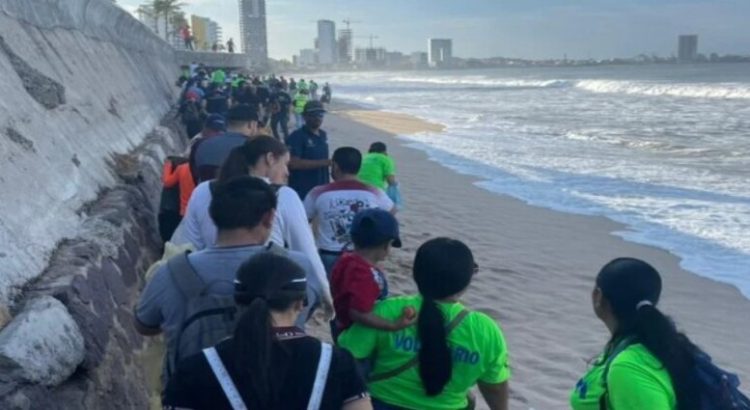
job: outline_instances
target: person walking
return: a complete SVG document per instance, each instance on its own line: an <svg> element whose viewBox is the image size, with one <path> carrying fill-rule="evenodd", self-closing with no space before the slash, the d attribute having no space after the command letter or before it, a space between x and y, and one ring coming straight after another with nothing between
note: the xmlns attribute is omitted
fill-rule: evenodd
<svg viewBox="0 0 750 410"><path fill-rule="evenodd" d="M306 104L301 114L306 122L304 126L294 131L285 142L291 153L289 186L297 192L301 199L305 198L309 191L316 186L327 184L330 179L329 168L331 164L329 157L329 149L327 137L327 133L321 129L326 111L320 102L311 101Z"/></svg>
<svg viewBox="0 0 750 410"><path fill-rule="evenodd" d="M315 222L318 248L327 272L330 276L334 266L344 251L351 250L352 240L350 233L353 221L358 213L367 209L376 208L382 209L388 212L394 211L394 204L383 191L360 182L357 178L357 173L361 165L362 155L355 147L341 147L334 152L332 162L332 174L335 182L314 187L305 198L304 203L308 219Z"/></svg>
<svg viewBox="0 0 750 410"><path fill-rule="evenodd" d="M281 141L286 141L289 137L289 128L288 130L289 115L291 108L292 100L289 94L282 88L282 83L277 81L273 87L273 91L269 98L270 103L269 107L271 114L271 122L270 127L275 137ZM279 130L281 127L281 133Z"/></svg>
<svg viewBox="0 0 750 410"><path fill-rule="evenodd" d="M182 361L166 389L164 401L165 408L187 408L199 410L278 409L371 410L372 406L364 382L350 353L308 336L295 324L305 305L306 281L303 269L288 258L271 253L265 253L253 257L239 267L234 284L234 298L240 313L233 337Z"/></svg>
<svg viewBox="0 0 750 410"><path fill-rule="evenodd" d="M478 271L472 252L463 242L448 238L436 238L423 243L417 251L413 266L413 277L418 289L418 295L389 298L377 304L372 312L384 320L397 321L409 307L416 311L417 319L415 324L397 332L376 329L356 323L338 337L338 344L348 350L359 360L370 359L372 367L368 387L373 397L374 408L378 410L411 409L429 410L436 409L470 409L470 390L477 385L490 410L508 410L510 372L508 347L501 329L495 321L486 314L468 309L460 301ZM641 409L652 409L647 405Z"/></svg>

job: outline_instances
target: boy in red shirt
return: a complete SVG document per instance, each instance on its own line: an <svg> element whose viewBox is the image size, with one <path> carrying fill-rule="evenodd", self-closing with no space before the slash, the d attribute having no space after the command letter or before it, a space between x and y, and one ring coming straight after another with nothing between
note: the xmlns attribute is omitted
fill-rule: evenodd
<svg viewBox="0 0 750 410"><path fill-rule="evenodd" d="M336 313L336 321L332 325L334 339L342 331L348 328L355 322L373 328L390 331L400 330L413 324L417 317L413 308L406 308L401 318L394 323L371 313L376 301L385 299L388 295L388 286L386 276L375 266L387 257L391 247L401 248L401 244L397 219L389 212L381 209L372 208L358 212L352 221L350 235L355 248L353 252L344 254L333 268L331 285Z"/></svg>

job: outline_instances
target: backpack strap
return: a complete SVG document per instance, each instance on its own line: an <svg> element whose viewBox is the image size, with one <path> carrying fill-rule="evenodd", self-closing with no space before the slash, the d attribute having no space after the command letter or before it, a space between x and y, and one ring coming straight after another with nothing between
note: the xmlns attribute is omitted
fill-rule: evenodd
<svg viewBox="0 0 750 410"><path fill-rule="evenodd" d="M203 350L203 353L223 391L233 410L248 410L242 398L237 389L235 384L232 380L215 348L211 347Z"/></svg>
<svg viewBox="0 0 750 410"><path fill-rule="evenodd" d="M632 337L626 337L616 344L606 359L604 370L602 376L602 385L604 389L604 392L600 398L599 403L599 410L607 410L609 406L608 382L607 379L609 370L612 363L618 355L624 351L630 346L636 342L636 338L631 336Z"/></svg>
<svg viewBox="0 0 750 410"><path fill-rule="evenodd" d="M315 379L307 410L319 410L327 382L328 375L331 363L333 350L332 345L325 343L321 343L321 352Z"/></svg>
<svg viewBox="0 0 750 410"><path fill-rule="evenodd" d="M417 355L406 363L389 371L374 375L369 377L368 382L372 383L381 381L395 377L417 366L419 362L419 357ZM446 326L446 335L450 333L467 317L470 312L469 310L464 309Z"/></svg>
<svg viewBox="0 0 750 410"><path fill-rule="evenodd" d="M186 301L200 293L205 286L204 282L190 263L188 257L190 252L186 251L168 260L167 265L170 276L173 282L182 296Z"/></svg>

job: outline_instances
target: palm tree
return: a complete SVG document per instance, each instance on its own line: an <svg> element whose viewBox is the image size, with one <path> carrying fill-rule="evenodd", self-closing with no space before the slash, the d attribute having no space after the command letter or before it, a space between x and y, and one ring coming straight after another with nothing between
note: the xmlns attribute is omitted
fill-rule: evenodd
<svg viewBox="0 0 750 410"><path fill-rule="evenodd" d="M157 17L154 9L152 4L142 4L137 8L136 13L141 21L143 21L144 17L153 18ZM158 24L155 24L156 33L159 34L158 28Z"/></svg>
<svg viewBox="0 0 750 410"><path fill-rule="evenodd" d="M168 28L171 16L181 11L181 9L185 4L177 0L152 0L152 7L154 10L158 19L159 15L164 17L165 38L168 42L170 39L170 34Z"/></svg>

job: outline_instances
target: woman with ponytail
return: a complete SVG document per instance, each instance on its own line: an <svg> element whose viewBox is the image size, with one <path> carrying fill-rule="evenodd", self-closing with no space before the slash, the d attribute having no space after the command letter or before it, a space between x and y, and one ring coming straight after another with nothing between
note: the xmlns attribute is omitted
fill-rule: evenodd
<svg viewBox="0 0 750 410"><path fill-rule="evenodd" d="M695 355L698 350L683 333L678 332L673 322L657 308L660 297L662 285L659 273L647 263L633 258L618 258L605 265L598 274L592 297L595 314L609 329L611 337L602 354L591 369L578 383L571 397L571 405L574 410L687 410L698 409L700 404L699 391L694 377Z"/></svg>
<svg viewBox="0 0 750 410"><path fill-rule="evenodd" d="M469 390L477 384L491 410L506 410L508 406L508 382L510 375L507 346L501 330L495 321L483 313L470 311L459 302L477 270L472 253L466 245L459 241L447 238L437 238L424 243L417 251L413 268L413 275L420 295L386 299L375 306L374 313L388 320L397 320L408 308L417 308L417 324L397 332L382 331L357 324L340 335L339 344L350 351L358 359L374 359L369 386L375 410L404 409L465 409L470 405Z"/></svg>
<svg viewBox="0 0 750 410"><path fill-rule="evenodd" d="M240 267L235 284L235 300L238 306L240 317L233 337L202 353L188 358L180 363L166 390L164 404L166 409L179 408L220 410L225 409L326 409L367 410L372 408L365 386L352 357L348 352L325 345L293 325L303 308L306 297L306 279L302 268L286 257L267 252L253 257Z"/></svg>
<svg viewBox="0 0 750 410"><path fill-rule="evenodd" d="M216 240L216 226L208 211L212 196L212 184L220 183L238 176L252 176L262 179L276 187L278 196L278 203L270 241L279 246L303 253L309 258L316 276L309 278L312 292L312 307L320 305L330 317L333 310L327 275L319 255L303 204L294 190L285 186L289 175L287 166L290 159L288 149L283 143L272 137L261 135L234 149L221 167L216 181L207 181L197 186L188 203L184 224L183 237L198 250L213 246Z"/></svg>

